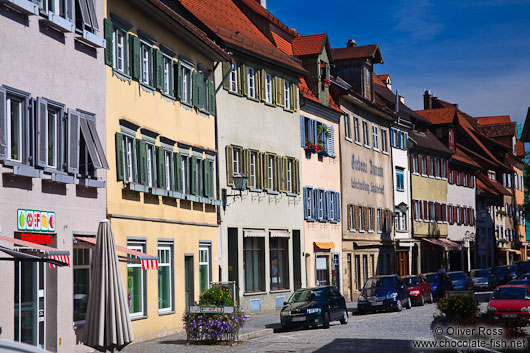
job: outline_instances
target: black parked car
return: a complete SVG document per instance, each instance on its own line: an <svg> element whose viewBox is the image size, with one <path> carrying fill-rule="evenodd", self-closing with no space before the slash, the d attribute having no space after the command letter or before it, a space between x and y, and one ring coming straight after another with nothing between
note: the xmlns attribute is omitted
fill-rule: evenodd
<svg viewBox="0 0 530 353"><path fill-rule="evenodd" d="M447 273L452 282L453 290L457 291L458 290L473 290L473 282L470 277L468 277L466 273L463 271L455 271L453 272L449 272Z"/></svg>
<svg viewBox="0 0 530 353"><path fill-rule="evenodd" d="M470 276L473 282L473 286L475 290L492 290L496 288L498 284L497 285L497 280L495 276L490 269L478 269L470 271Z"/></svg>
<svg viewBox="0 0 530 353"><path fill-rule="evenodd" d="M445 295L448 290L452 290L452 282L449 278L447 274L445 273L433 272L435 273L430 273L424 274L431 285L433 297L436 300L441 298L445 296Z"/></svg>
<svg viewBox="0 0 530 353"><path fill-rule="evenodd" d="M359 314L364 314L371 311L390 310L397 311L401 311L404 305L407 309L411 309L411 301L407 287L399 275L388 275L386 276L377 276L368 279L364 286L358 299L358 310Z"/></svg>
<svg viewBox="0 0 530 353"><path fill-rule="evenodd" d="M347 324L348 320L348 315L344 298L335 287L329 286L324 287L319 287L300 289L293 293L281 310L280 317L282 328L287 329L302 326L308 327L321 325L325 328L328 328L331 321L339 321L343 324Z"/></svg>

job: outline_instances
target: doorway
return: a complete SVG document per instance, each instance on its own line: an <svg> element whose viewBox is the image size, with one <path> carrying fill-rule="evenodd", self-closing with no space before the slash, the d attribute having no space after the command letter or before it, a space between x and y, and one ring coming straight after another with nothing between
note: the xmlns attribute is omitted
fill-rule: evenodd
<svg viewBox="0 0 530 353"><path fill-rule="evenodd" d="M238 228L228 228L228 281L235 281L239 288L239 265L238 260L239 256L238 245Z"/></svg>
<svg viewBox="0 0 530 353"><path fill-rule="evenodd" d="M185 304L186 308L194 304L194 263L192 255L185 255L185 276L184 280L185 284Z"/></svg>
<svg viewBox="0 0 530 353"><path fill-rule="evenodd" d="M301 262L302 260L300 248L300 230L292 230L293 238L293 265L294 287L295 291L302 287L302 283Z"/></svg>
<svg viewBox="0 0 530 353"><path fill-rule="evenodd" d="M14 290L15 313L14 317L15 321L15 341L21 342L36 346L45 349L45 339L46 335L45 328L46 324L45 319L45 262L33 262L15 261L15 292Z"/></svg>
<svg viewBox="0 0 530 353"><path fill-rule="evenodd" d="M401 276L408 275L409 269L409 251L407 250L397 250L396 252L397 262L398 274Z"/></svg>

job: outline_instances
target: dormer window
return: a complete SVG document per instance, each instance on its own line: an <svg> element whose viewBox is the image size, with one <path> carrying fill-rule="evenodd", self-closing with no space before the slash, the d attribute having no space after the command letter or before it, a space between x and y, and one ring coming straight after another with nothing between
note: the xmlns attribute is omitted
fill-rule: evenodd
<svg viewBox="0 0 530 353"><path fill-rule="evenodd" d="M455 150L455 143L454 130L451 126L448 131L448 136L449 148L453 150Z"/></svg>
<svg viewBox="0 0 530 353"><path fill-rule="evenodd" d="M364 97L370 100L372 99L372 79L370 67L366 65L365 64L363 72L364 92Z"/></svg>
<svg viewBox="0 0 530 353"><path fill-rule="evenodd" d="M492 170L490 170L489 169L488 174L489 179L494 181L495 179L496 181L496 172Z"/></svg>

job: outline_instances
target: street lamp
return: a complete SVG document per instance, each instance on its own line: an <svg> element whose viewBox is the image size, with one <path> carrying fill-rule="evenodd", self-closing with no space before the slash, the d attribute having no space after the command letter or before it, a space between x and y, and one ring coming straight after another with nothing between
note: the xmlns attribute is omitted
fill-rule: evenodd
<svg viewBox="0 0 530 353"><path fill-rule="evenodd" d="M234 198L238 197L242 197L242 191L246 189L248 177L245 174L241 173L237 173L233 175L234 184L232 188L233 189L240 192L239 193L231 194L227 194L227 189L223 188L222 191L222 196L223 210L227 209L226 208L227 202L228 197L232 197Z"/></svg>

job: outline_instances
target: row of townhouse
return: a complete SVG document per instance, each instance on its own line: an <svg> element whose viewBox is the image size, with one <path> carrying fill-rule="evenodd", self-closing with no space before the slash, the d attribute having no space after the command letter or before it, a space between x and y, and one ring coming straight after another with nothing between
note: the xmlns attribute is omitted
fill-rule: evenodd
<svg viewBox="0 0 530 353"><path fill-rule="evenodd" d="M248 312L276 312L297 288L334 284L348 300L354 300L366 279L377 274L435 272L442 263L449 269L480 267L527 257L518 205L524 201L520 142L513 135L514 122L485 118L472 118L448 103L425 94L425 110L414 113L392 89L390 75L375 75L373 65L384 63L379 45L358 46L351 39L344 48L331 48L327 34L303 35L282 23L255 0L106 0L0 0L0 40L13 45L0 53L0 207L0 252L7 254L0 262L3 316L0 320L1 336L59 352L87 351L81 342L90 283L90 270L98 221L108 218L113 229L136 342L181 331L181 315L214 282L235 282L240 305ZM47 266L48 258L60 259L66 267ZM39 262L21 260L38 255Z"/></svg>

